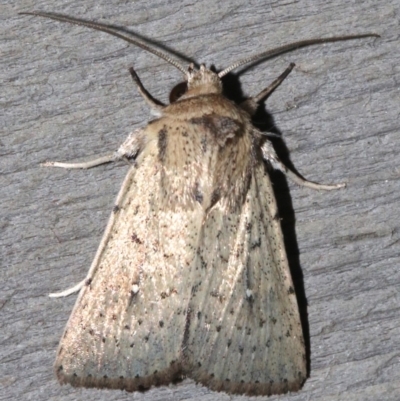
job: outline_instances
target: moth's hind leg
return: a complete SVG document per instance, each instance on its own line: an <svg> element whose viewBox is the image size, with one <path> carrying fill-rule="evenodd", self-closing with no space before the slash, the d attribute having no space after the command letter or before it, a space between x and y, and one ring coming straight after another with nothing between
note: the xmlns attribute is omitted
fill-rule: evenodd
<svg viewBox="0 0 400 401"><path fill-rule="evenodd" d="M292 171L280 161L272 145L273 144L266 139L261 147L262 155L265 161L269 162L272 166L274 168L282 172L292 180L298 184L302 186L308 187L313 189L322 190L331 190L343 188L347 185L342 183L330 185L320 184L314 182L308 181L298 175ZM255 134L260 136L260 133Z"/></svg>
<svg viewBox="0 0 400 401"><path fill-rule="evenodd" d="M295 66L292 62L281 75L271 83L268 87L263 90L258 94L244 101L240 106L248 112L253 116L257 109L260 102L267 99L284 80L288 76Z"/></svg>
<svg viewBox="0 0 400 401"><path fill-rule="evenodd" d="M72 163L66 162L48 161L40 164L43 166L48 167L57 167L69 169L86 169L90 168L117 160L120 157L116 157L116 153L104 156L89 161Z"/></svg>
<svg viewBox="0 0 400 401"><path fill-rule="evenodd" d="M87 280L86 278L80 282L76 285L75 286L63 291L56 293L51 293L50 292L49 297L54 298L65 297L77 292L81 290L84 285L87 285Z"/></svg>

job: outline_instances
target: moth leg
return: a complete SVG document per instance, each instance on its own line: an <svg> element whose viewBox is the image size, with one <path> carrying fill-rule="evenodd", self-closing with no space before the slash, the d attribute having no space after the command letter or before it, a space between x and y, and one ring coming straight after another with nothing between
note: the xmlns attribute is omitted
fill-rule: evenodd
<svg viewBox="0 0 400 401"><path fill-rule="evenodd" d="M268 87L263 90L258 94L244 101L240 106L250 113L250 115L254 115L258 107L258 105L262 100L266 100L284 80L288 76L295 66L292 62L281 75L271 83Z"/></svg>
<svg viewBox="0 0 400 401"><path fill-rule="evenodd" d="M50 293L49 296L49 297L53 298L64 297L68 296L76 292L80 291L82 287L86 284L87 280L86 278L73 287L70 288L61 292L54 293Z"/></svg>
<svg viewBox="0 0 400 401"><path fill-rule="evenodd" d="M111 154L104 156L91 160L84 162L79 162L75 163L50 161L41 164L42 166L51 167L57 167L69 169L86 169L94 167L103 164L120 160L126 160L136 156L140 151L143 147L146 141L143 128L140 128L130 133L128 137L118 149L117 151Z"/></svg>
<svg viewBox="0 0 400 401"><path fill-rule="evenodd" d="M132 67L128 69L130 73L134 82L137 86L140 94L141 94L143 98L153 111L154 110L158 115L162 115L162 111L165 106L160 102L156 99L153 98L149 92L145 89L133 67Z"/></svg>
<svg viewBox="0 0 400 401"><path fill-rule="evenodd" d="M115 153L108 155L84 162L71 163L51 161L45 162L40 164L41 166L50 167L57 167L69 169L86 169L90 168L117 160L121 158Z"/></svg>
<svg viewBox="0 0 400 401"><path fill-rule="evenodd" d="M274 168L284 173L288 177L296 183L302 186L308 187L313 189L322 190L331 190L343 188L347 185L344 183L329 185L320 184L308 181L298 175L292 171L281 162L276 154L271 142L265 141L261 147L262 154L265 161L269 162L272 166Z"/></svg>

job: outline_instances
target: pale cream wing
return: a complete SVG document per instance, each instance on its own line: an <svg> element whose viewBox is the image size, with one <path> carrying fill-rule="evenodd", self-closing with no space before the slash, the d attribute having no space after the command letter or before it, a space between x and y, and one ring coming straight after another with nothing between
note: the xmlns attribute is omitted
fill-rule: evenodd
<svg viewBox="0 0 400 401"><path fill-rule="evenodd" d="M254 168L247 196L240 213L225 213L216 206L210 213L202 229L198 249L197 267L192 271L192 295L188 317L190 324L184 344L184 371L190 377L218 391L264 395L298 389L306 378L305 350L297 302L286 256L276 204L270 180L262 163L258 163Z"/></svg>
<svg viewBox="0 0 400 401"><path fill-rule="evenodd" d="M186 324L187 309L192 287L182 279L188 266L192 266L203 213L201 207L183 211L165 210L165 204L161 201L159 147L156 140L146 144L145 155L138 158L138 167L132 167L125 180L93 266L92 277L81 291L60 344L55 365L56 373L61 383L69 383L75 386L120 388L132 391L139 390L158 384L167 384L181 372L181 350Z"/></svg>

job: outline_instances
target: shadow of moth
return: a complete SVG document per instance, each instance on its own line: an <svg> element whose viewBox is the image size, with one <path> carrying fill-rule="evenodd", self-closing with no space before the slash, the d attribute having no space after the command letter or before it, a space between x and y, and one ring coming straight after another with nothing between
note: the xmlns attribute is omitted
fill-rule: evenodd
<svg viewBox="0 0 400 401"><path fill-rule="evenodd" d="M307 376L305 349L297 302L285 251L277 208L266 164L283 172L297 183L311 188L328 190L342 188L344 184L322 185L303 180L282 164L266 136L252 125L251 118L261 101L267 98L293 68L292 63L281 76L257 95L238 105L222 95L222 77L239 66L297 48L321 43L378 36L370 34L301 41L246 58L216 74L202 64L197 70L192 63L187 70L168 56L145 43L111 27L50 13L25 13L85 26L117 36L160 57L180 70L186 76L186 91L170 105L162 105L147 92L132 67L130 72L142 96L157 116L144 127L134 131L114 154L84 163L49 162L45 165L67 168L87 168L124 158L136 159L124 181L102 240L87 277L75 287L51 296L65 296L81 290L61 340L54 368L59 381L77 386L121 389L135 391L166 384L188 377L214 390L237 394L267 395L299 390Z"/></svg>

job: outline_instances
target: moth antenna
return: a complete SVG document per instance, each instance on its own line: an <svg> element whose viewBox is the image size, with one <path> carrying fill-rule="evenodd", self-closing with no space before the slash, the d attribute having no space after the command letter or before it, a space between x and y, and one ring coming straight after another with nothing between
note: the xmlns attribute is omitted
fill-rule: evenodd
<svg viewBox="0 0 400 401"><path fill-rule="evenodd" d="M276 55L294 50L298 48L304 47L312 45L321 44L331 42L343 41L364 38L371 37L375 37L379 38L381 36L372 32L367 34L353 35L335 37L327 38L316 38L292 43L273 49L262 52L252 56L248 57L242 59L217 74L221 78L233 70L245 64L251 63L262 59L271 57Z"/></svg>
<svg viewBox="0 0 400 401"><path fill-rule="evenodd" d="M18 14L40 16L51 19L87 27L96 30L101 31L122 39L127 42L135 45L150 53L151 53L164 60L175 67L179 70L186 76L186 69L180 64L176 61L172 59L167 55L160 51L137 39L130 38L130 37L117 31L117 29L98 23L91 22L78 19L71 17L53 13L49 13L37 11L30 12L22 12Z"/></svg>

